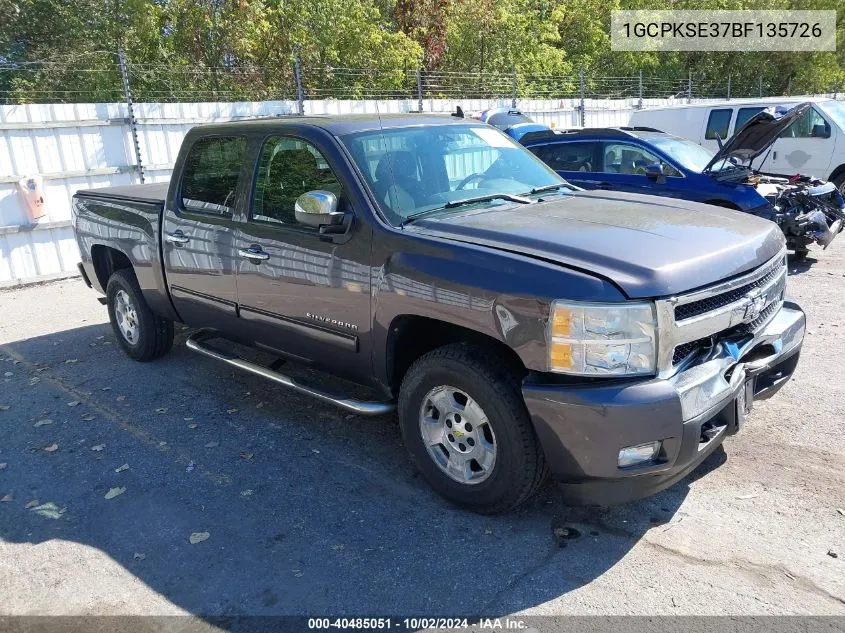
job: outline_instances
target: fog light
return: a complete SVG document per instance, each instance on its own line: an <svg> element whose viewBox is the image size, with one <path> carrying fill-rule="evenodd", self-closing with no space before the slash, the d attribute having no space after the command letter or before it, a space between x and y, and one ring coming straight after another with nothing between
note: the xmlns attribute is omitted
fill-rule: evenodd
<svg viewBox="0 0 845 633"><path fill-rule="evenodd" d="M656 441L648 443L624 448L618 453L618 466L621 468L635 465L652 460L660 450L661 442Z"/></svg>

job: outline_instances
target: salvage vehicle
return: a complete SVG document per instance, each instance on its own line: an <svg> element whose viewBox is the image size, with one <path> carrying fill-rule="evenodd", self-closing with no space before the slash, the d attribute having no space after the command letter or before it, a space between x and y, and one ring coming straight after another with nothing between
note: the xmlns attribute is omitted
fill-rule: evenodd
<svg viewBox="0 0 845 633"><path fill-rule="evenodd" d="M515 107L498 107L471 114L471 118L479 120L495 127L518 142L522 136L530 132L541 131L548 129L544 124L536 123L530 118ZM459 107L455 116L464 117L463 111Z"/></svg>
<svg viewBox="0 0 845 633"><path fill-rule="evenodd" d="M190 350L361 415L398 413L402 441L423 476L445 499L482 513L504 512L527 500L550 473L571 503L611 505L652 494L680 480L741 427L753 402L778 392L796 369L805 329L804 311L784 295L787 276L784 237L771 221L714 207L629 193L575 190L528 151L488 124L445 116L397 115L255 120L194 127L185 137L170 182L79 191L73 198L74 224L83 279L103 294L116 340L131 358L145 362L166 354L173 344L175 321L197 328L185 341ZM346 388L326 387L341 377Z"/></svg>
<svg viewBox="0 0 845 633"><path fill-rule="evenodd" d="M691 141L648 127L583 129L559 131L547 129L523 135L519 141L573 184L589 189L611 189L686 199L744 211L776 222L782 229L796 260L804 259L814 241L826 249L845 224L845 199L832 183L824 183L802 176L786 178L762 174L752 168L753 161L767 150L785 128L805 115L811 104L804 104L782 116L767 111L756 114L715 154Z"/></svg>
<svg viewBox="0 0 845 633"><path fill-rule="evenodd" d="M845 195L845 102L823 97L806 98L777 98L741 99L706 105L680 105L638 110L631 115L628 125L654 127L697 143L714 152L719 149L719 143L737 132L753 117L766 109L784 113L800 105L809 104L802 117L794 119L767 151L758 167L761 172L789 177L799 173L824 181L833 182Z"/></svg>

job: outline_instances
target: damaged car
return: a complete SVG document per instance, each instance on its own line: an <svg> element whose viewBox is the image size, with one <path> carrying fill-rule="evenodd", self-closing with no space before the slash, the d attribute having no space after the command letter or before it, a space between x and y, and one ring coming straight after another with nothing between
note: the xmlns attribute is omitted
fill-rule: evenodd
<svg viewBox="0 0 845 633"><path fill-rule="evenodd" d="M797 261L806 257L811 244L816 243L826 248L841 230L845 221L845 199L835 186L803 175L784 177L760 173L753 166L756 159L764 156L782 132L806 113L811 104L801 104L785 113L767 109L754 116L715 153L691 141L648 127L631 127L533 131L522 136L519 141L570 182L586 189L607 189L684 199L744 211L773 221L780 226Z"/></svg>

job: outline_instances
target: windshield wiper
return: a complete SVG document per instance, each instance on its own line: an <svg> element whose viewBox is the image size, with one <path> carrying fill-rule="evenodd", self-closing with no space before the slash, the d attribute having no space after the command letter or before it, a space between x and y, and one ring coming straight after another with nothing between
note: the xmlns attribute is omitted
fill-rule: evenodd
<svg viewBox="0 0 845 633"><path fill-rule="evenodd" d="M442 206L417 212L409 215L401 222L400 226L404 226L418 219L442 212L446 210L458 207L465 205L501 199L524 204L528 204L533 201L523 196L504 193L499 194L491 194L480 196L476 196L449 202Z"/></svg>
<svg viewBox="0 0 845 633"><path fill-rule="evenodd" d="M571 189L571 185L567 182L566 183L554 184L539 187L535 187L530 190L529 194L536 194L544 192L557 190L563 188Z"/></svg>
<svg viewBox="0 0 845 633"><path fill-rule="evenodd" d="M471 197L448 202L444 206L444 208L449 209L465 205L501 199L522 204L528 204L532 202L531 200L523 196L505 193L498 193Z"/></svg>

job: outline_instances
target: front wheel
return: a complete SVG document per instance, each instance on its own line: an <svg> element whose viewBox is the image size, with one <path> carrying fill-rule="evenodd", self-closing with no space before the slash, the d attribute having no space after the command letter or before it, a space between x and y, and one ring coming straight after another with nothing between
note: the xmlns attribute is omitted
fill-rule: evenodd
<svg viewBox="0 0 845 633"><path fill-rule="evenodd" d="M121 269L114 272L108 282L106 291L108 311L112 328L121 347L132 358L139 361L151 361L164 355L172 348L174 336L174 327L173 322L158 316L147 305L132 269Z"/></svg>
<svg viewBox="0 0 845 633"><path fill-rule="evenodd" d="M528 499L546 478L545 460L523 401L517 379L504 370L502 361L465 344L452 344L433 351L416 360L404 378L399 396L399 419L403 439L414 463L432 488L448 500L479 513L490 514L508 511Z"/></svg>

